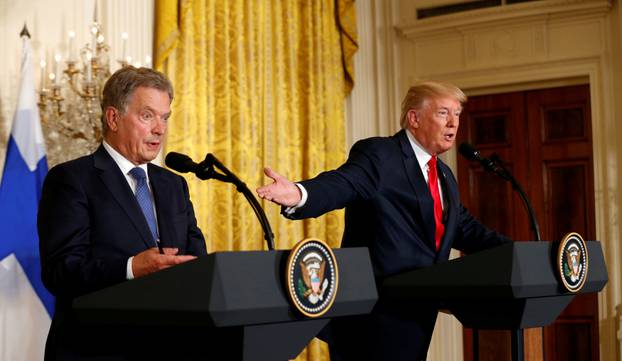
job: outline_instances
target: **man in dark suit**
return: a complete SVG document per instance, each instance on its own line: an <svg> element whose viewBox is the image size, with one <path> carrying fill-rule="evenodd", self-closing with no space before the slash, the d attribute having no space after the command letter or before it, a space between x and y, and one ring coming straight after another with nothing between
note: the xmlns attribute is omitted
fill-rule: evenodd
<svg viewBox="0 0 622 361"><path fill-rule="evenodd" d="M158 339L150 339L150 347L142 349L145 333L130 327L119 329L108 327L83 325L77 322L71 308L71 303L75 297L191 260L206 253L205 241L197 225L186 182L182 177L148 162L156 158L164 140L173 92L171 82L162 74L147 68L135 68L130 66L115 72L104 86L102 103L103 143L93 154L61 164L50 170L44 182L38 217L43 283L56 297L56 307L46 346L45 360L109 360L144 359L152 351L158 352L169 347L157 347Z"/></svg>
<svg viewBox="0 0 622 361"><path fill-rule="evenodd" d="M426 267L448 260L451 247L468 253L496 246L510 240L485 227L471 216L460 202L456 180L450 168L436 157L454 146L459 124L459 118L466 95L454 85L435 82L423 82L410 88L402 104L401 125L403 129L391 137L378 137L361 140L352 147L347 161L337 169L321 173L315 178L294 184L269 168L264 171L275 182L257 189L258 196L283 206L284 216L293 219L316 217L332 210L346 207L342 247L368 246L375 275L379 285L385 277L408 270ZM331 343L331 360L425 360L437 314L437 304L401 305L393 304L381 298L370 316L340 319L333 323Z"/></svg>

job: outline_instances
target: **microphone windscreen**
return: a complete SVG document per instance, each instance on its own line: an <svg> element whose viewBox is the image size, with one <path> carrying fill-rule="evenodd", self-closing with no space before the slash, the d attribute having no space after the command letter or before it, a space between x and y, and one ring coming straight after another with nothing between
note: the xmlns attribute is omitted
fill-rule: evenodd
<svg viewBox="0 0 622 361"><path fill-rule="evenodd" d="M186 155L180 153L174 152L169 152L165 159L165 163L168 167L181 173L184 173L193 171L197 165L191 158Z"/></svg>
<svg viewBox="0 0 622 361"><path fill-rule="evenodd" d="M464 142L465 143L461 143L458 149L459 153L464 157L470 160L479 160L481 157L478 152L471 144Z"/></svg>

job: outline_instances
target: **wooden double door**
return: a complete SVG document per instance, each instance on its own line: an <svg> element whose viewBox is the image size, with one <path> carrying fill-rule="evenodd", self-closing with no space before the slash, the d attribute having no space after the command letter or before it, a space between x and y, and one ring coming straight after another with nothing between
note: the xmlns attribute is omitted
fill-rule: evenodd
<svg viewBox="0 0 622 361"><path fill-rule="evenodd" d="M465 141L471 143L487 158L494 154L501 158L525 190L533 205L544 241L559 240L570 231L577 231L587 239L595 239L593 166L589 85L572 86L471 97L465 107L461 121L458 144ZM555 323L547 327L527 330L525 334L525 360L567 361L599 360L597 295L577 296ZM482 169L476 162L470 162L460 157L458 161L458 177L463 204L483 223L517 240L533 241L527 213L518 195L514 193L509 183ZM508 331L479 331L479 360L510 361L510 335ZM465 361L472 360L472 347L470 330L465 330Z"/></svg>

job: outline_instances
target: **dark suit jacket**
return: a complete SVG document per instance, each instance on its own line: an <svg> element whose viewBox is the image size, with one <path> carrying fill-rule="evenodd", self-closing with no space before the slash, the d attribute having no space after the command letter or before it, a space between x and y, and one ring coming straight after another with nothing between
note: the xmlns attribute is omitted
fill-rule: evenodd
<svg viewBox="0 0 622 361"><path fill-rule="evenodd" d="M75 297L125 281L128 258L154 246L147 223L133 193L120 169L104 148L100 146L93 154L58 165L50 170L44 182L38 217L38 224L43 282L50 292L56 296L56 308L46 346L46 360L72 360L93 359L102 353L108 354L103 359L127 359L114 353L125 353L121 344L126 343L128 338L133 338L131 345L137 345L136 331L81 325L77 323L71 310L71 302ZM148 172L156 206L160 239L162 247L178 247L179 254L206 255L205 239L197 226L185 179L160 167L148 164Z"/></svg>
<svg viewBox="0 0 622 361"><path fill-rule="evenodd" d="M509 240L485 227L470 215L461 203L455 178L448 166L439 160L437 164L439 177L443 191L445 232L442 239L440 251L436 252L434 237L435 223L433 215L433 202L428 187L404 129L390 137L377 137L359 141L352 147L348 160L336 170L325 172L310 180L300 182L308 192L308 199L305 205L288 217L294 219L316 217L335 209L346 207L346 218L342 247L368 247L376 276L380 284L384 277L412 269L423 268L448 259L451 247L468 253L496 246ZM368 358L376 353L376 359L396 360L403 359L413 360L419 349L425 352L434 323L436 312L433 306L417 315L411 314L408 318L415 323L397 324L406 317L392 306L384 304L382 298L375 309L376 316L382 312L382 317L373 319L373 339L365 342L362 335L350 345L364 351L358 357ZM365 350L366 345L385 345L376 350ZM349 326L350 332L366 328L361 323L355 327Z"/></svg>

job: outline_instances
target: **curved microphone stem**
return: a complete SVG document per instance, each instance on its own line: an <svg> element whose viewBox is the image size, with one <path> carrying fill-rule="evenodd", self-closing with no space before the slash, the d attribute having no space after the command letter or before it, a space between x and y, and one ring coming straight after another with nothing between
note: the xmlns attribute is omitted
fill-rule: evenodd
<svg viewBox="0 0 622 361"><path fill-rule="evenodd" d="M261 225L269 250L274 250L274 235L271 229L271 227L264 211L253 194L244 182L243 182L234 174L225 167L213 154L209 153L206 157L206 161L214 166L224 173L224 175L218 173L214 171L211 172L210 176L221 181L231 183L235 185L238 192L242 193L250 204Z"/></svg>
<svg viewBox="0 0 622 361"><path fill-rule="evenodd" d="M531 204L524 191L520 185L496 155L494 155L490 158L497 168L494 172L496 174L500 177L510 182L513 188L519 195L524 204L528 214L532 231L536 240L537 241L541 241L540 230L535 216L535 212Z"/></svg>

